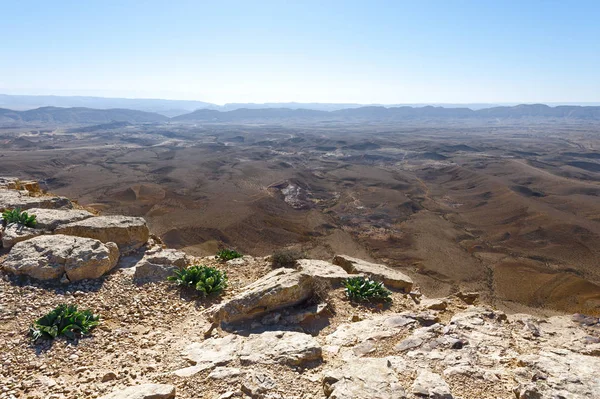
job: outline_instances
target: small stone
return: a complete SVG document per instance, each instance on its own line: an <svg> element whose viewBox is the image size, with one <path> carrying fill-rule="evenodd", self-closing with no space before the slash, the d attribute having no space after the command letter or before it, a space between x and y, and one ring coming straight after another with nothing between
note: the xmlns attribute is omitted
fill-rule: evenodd
<svg viewBox="0 0 600 399"><path fill-rule="evenodd" d="M104 374L101 379L101 382L105 382L112 381L117 379L117 375L113 372L109 372L105 374Z"/></svg>
<svg viewBox="0 0 600 399"><path fill-rule="evenodd" d="M434 310L442 311L446 309L448 305L447 301L446 301L442 299L423 299L420 304L427 309Z"/></svg>
<svg viewBox="0 0 600 399"><path fill-rule="evenodd" d="M243 392L251 397L258 397L259 395L263 395L269 391L274 390L277 386L275 381L272 376L264 372L258 371L252 371L246 380L243 381L241 388Z"/></svg>
<svg viewBox="0 0 600 399"><path fill-rule="evenodd" d="M463 301L468 304L473 304L479 297L479 293L475 292L464 292L460 291L455 295Z"/></svg>
<svg viewBox="0 0 600 399"><path fill-rule="evenodd" d="M423 370L419 372L412 386L412 390L413 394L433 399L453 399L449 386L441 376L428 370Z"/></svg>

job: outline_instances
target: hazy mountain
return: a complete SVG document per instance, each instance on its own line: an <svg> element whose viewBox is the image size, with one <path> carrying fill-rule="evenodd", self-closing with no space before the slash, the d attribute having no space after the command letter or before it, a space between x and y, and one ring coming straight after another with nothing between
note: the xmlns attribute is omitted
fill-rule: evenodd
<svg viewBox="0 0 600 399"><path fill-rule="evenodd" d="M276 120L289 119L324 120L397 121L415 119L421 120L432 119L462 119L466 118L487 119L562 118L600 120L600 107L594 106L565 106L551 107L541 104L521 105L509 107L496 107L478 110L474 110L467 108L449 108L428 106L415 108L406 106L396 107L371 106L338 110L329 112L313 110L280 108L262 109L240 109L223 112L212 110L200 110L173 118L173 121L207 122L212 121L224 122L254 120Z"/></svg>
<svg viewBox="0 0 600 399"><path fill-rule="evenodd" d="M170 119L160 114L128 109L107 109L73 108L44 107L36 109L23 111L17 111L5 109L0 109L0 122L47 122L71 124L87 124L89 123L98 124L122 121L136 123L159 122L166 121Z"/></svg>
<svg viewBox="0 0 600 399"><path fill-rule="evenodd" d="M45 122L79 124L106 124L114 122L144 123L173 121L174 122L224 122L269 121L275 122L290 121L392 121L415 120L472 119L492 120L505 119L559 119L600 120L600 106L562 106L552 107L542 104L532 104L474 110L467 108L449 108L428 106L422 107L393 107L371 106L330 111L325 111L306 109L274 108L251 109L247 108L225 111L203 109L171 118L155 113L126 109L106 109L46 107L23 111L0 109L0 122Z"/></svg>
<svg viewBox="0 0 600 399"><path fill-rule="evenodd" d="M225 112L213 110L198 110L192 113L178 116L171 119L173 121L211 121L226 122L261 119L263 120L267 119L271 120L282 119L326 119L334 114L324 111L304 109L274 108L252 109L243 108Z"/></svg>
<svg viewBox="0 0 600 399"><path fill-rule="evenodd" d="M334 103L300 103L296 102L276 103L231 103L220 105L200 101L184 100L111 98L85 96L21 95L14 95L0 94L0 108L15 110L28 110L43 107L62 107L66 108L79 107L98 109L127 109L158 113L170 117L188 114L194 111L203 109L223 111L232 111L240 109L279 109L329 111L327 112L364 108L368 109L381 108L403 108L405 113L410 113L406 108L420 109L429 107L449 109L464 109L477 110L497 108L501 109L519 105L506 103L502 104L478 103L461 104L443 103L424 103L388 105L380 104ZM553 103L552 106L598 106L600 103ZM401 115L403 111L396 111L396 115ZM493 117L493 112L489 111L488 116ZM519 114L522 110L516 110L514 114ZM424 110L424 115L432 111ZM438 115L444 111L436 111ZM504 111L499 111L501 115Z"/></svg>
<svg viewBox="0 0 600 399"><path fill-rule="evenodd" d="M287 103L229 103L214 109L218 109L222 111L228 111L240 109L255 109L276 108L299 109L305 109L323 111L334 111L344 109L348 109L364 107L366 104L344 103L305 103L289 102Z"/></svg>
<svg viewBox="0 0 600 399"><path fill-rule="evenodd" d="M41 107L81 107L99 109L112 109L116 108L137 110L149 112L155 112L169 117L187 113L202 108L217 108L220 106L200 101L150 99L107 98L101 97L69 96L46 96L12 95L0 94L0 108L6 108L16 110L24 110L35 109Z"/></svg>

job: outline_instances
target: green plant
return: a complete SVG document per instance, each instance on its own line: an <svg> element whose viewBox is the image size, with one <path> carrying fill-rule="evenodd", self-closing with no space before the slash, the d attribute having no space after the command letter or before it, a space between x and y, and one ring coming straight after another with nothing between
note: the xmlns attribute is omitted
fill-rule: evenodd
<svg viewBox="0 0 600 399"><path fill-rule="evenodd" d="M77 305L69 305L61 304L47 314L35 321L30 328L30 334L34 340L44 337L52 339L62 335L74 340L78 331L81 335L86 335L95 327L99 324L99 316L94 315L90 310L78 311Z"/></svg>
<svg viewBox="0 0 600 399"><path fill-rule="evenodd" d="M352 300L361 301L365 301L378 300L386 302L391 302L391 292L385 288L385 287L382 283L367 278L359 277L353 277L345 280L342 283L345 288L346 295Z"/></svg>
<svg viewBox="0 0 600 399"><path fill-rule="evenodd" d="M293 268L297 265L297 260L302 258L305 256L301 252L293 250L280 250L274 252L271 258L271 264L273 268L280 268L282 267Z"/></svg>
<svg viewBox="0 0 600 399"><path fill-rule="evenodd" d="M194 288L201 293L204 297L211 294L218 294L227 287L227 276L226 272L214 268L201 265L195 265L184 269L176 271L174 276L170 276L166 279L170 281L176 282L178 286L190 287Z"/></svg>
<svg viewBox="0 0 600 399"><path fill-rule="evenodd" d="M230 249L221 249L216 255L217 259L221 261L226 261L242 257L243 255L240 253L234 250Z"/></svg>
<svg viewBox="0 0 600 399"><path fill-rule="evenodd" d="M17 223L27 227L34 227L37 223L35 214L30 215L26 212L21 212L21 208L17 208L12 210L5 210L2 214L3 224L5 225L13 223Z"/></svg>

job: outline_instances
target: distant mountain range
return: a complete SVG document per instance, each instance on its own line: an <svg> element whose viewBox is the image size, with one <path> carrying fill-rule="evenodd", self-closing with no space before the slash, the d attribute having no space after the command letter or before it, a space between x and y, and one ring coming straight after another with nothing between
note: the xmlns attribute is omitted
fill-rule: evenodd
<svg viewBox="0 0 600 399"><path fill-rule="evenodd" d="M0 123L45 122L71 124L103 124L115 122L144 123L179 122L183 123L210 122L248 122L269 121L273 122L294 121L371 121L375 122L413 120L478 119L482 120L531 119L565 120L566 119L600 121L600 106L562 106L552 107L542 104L503 106L476 110L468 108L449 108L428 106L422 107L394 107L370 106L327 111L304 109L276 108L261 108L253 109L245 108L226 111L203 109L170 118L158 113L127 109L108 109L44 107L31 110L19 111L0 108Z"/></svg>
<svg viewBox="0 0 600 399"><path fill-rule="evenodd" d="M16 110L26 110L49 106L60 107L82 107L100 109L110 109L114 108L131 109L149 112L155 112L170 117L181 115L200 109L209 109L223 111L230 111L244 108L251 109L278 108L301 109L307 109L325 111L332 111L344 109L364 107L366 104L346 103L299 103L295 102L281 103L265 103L261 104L249 103L233 103L221 105L198 101L180 100L112 98L83 96L28 95L16 95L0 94L0 108L6 108ZM442 106L447 108L464 107L475 109L489 108L501 104L486 104L482 103L464 104L443 104L402 104L402 106L422 106L429 105ZM389 107L393 107L401 105L384 105Z"/></svg>
<svg viewBox="0 0 600 399"><path fill-rule="evenodd" d="M444 103L382 105L381 104L331 103L299 103L295 102L283 103L265 103L261 104L249 103L233 103L220 105L199 101L152 99L107 98L101 97L77 96L33 95L16 95L0 94L0 108L4 108L21 111L45 107L79 108L110 109L117 108L153 112L169 117L173 117L185 114L201 109L208 109L222 111L230 111L240 109L259 109L272 108L305 109L321 111L333 111L371 106L383 106L388 108L433 106L447 108L468 108L474 110L503 106L513 106L517 103L492 104L488 103L454 104ZM568 103L560 104L548 104L551 105L573 105L600 106L600 103Z"/></svg>
<svg viewBox="0 0 600 399"><path fill-rule="evenodd" d="M410 107L406 106L398 107L371 106L330 111L324 111L301 109L278 108L256 109L239 109L223 112L205 109L171 118L171 121L182 122L230 122L256 120L326 120L337 121L341 120L370 121L391 121L437 119L512 119L535 118L563 118L594 120L600 120L600 106L565 106L551 107L541 104L521 105L508 107L504 106L475 110L468 108L449 108L428 106L422 107Z"/></svg>
<svg viewBox="0 0 600 399"><path fill-rule="evenodd" d="M6 108L16 110L26 110L49 106L50 107L77 108L81 107L99 109L128 109L158 113L168 117L184 114L198 109L205 108L217 109L219 106L205 102L180 100L146 99L109 98L99 97L69 96L52 96L12 95L0 94L0 108Z"/></svg>
<svg viewBox="0 0 600 399"><path fill-rule="evenodd" d="M118 121L124 121L133 123L164 122L170 120L166 116L154 113L128 109L95 109L79 107L75 108L45 107L23 111L17 111L0 108L0 122L46 122L66 124L97 124L108 123Z"/></svg>

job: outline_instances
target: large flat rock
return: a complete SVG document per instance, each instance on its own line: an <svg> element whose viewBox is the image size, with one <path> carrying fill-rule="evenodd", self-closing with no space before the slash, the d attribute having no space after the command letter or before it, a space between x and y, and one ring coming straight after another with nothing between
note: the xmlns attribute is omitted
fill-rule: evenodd
<svg viewBox="0 0 600 399"><path fill-rule="evenodd" d="M362 358L352 360L343 364L341 367L328 369L323 373L323 384L325 396L330 399L348 399L352 398L371 399L399 399L406 398L405 392L400 384L395 371L393 367L393 363L387 358Z"/></svg>
<svg viewBox="0 0 600 399"><path fill-rule="evenodd" d="M11 190L7 189L0 189L0 212L9 209L19 208L25 210L33 208L56 209L71 209L73 206L70 200L64 197L52 196L30 196L28 192L24 191Z"/></svg>
<svg viewBox="0 0 600 399"><path fill-rule="evenodd" d="M333 264L340 266L345 269L348 273L354 273L363 274L383 282L388 287L390 287L408 292L412 289L413 283L411 278L398 270L391 268L385 265L372 263L359 259L343 255L336 255L333 260Z"/></svg>
<svg viewBox="0 0 600 399"><path fill-rule="evenodd" d="M95 216L93 214L85 210L73 209L54 209L30 208L27 213L36 215L37 225L36 223L36 228L52 231L56 229L58 226L75 222Z"/></svg>
<svg viewBox="0 0 600 399"><path fill-rule="evenodd" d="M174 386L166 384L143 384L128 387L127 388L115 391L107 395L101 397L100 399L174 399L176 395L176 389Z"/></svg>
<svg viewBox="0 0 600 399"><path fill-rule="evenodd" d="M297 261L297 269L304 274L321 281L325 280L335 284L340 282L345 279L351 277L342 267L332 264L332 263L320 260L302 259Z"/></svg>
<svg viewBox="0 0 600 399"><path fill-rule="evenodd" d="M411 390L414 395L427 398L442 399L453 399L453 396L449 387L445 380L440 375L425 369L419 372L412 386Z"/></svg>
<svg viewBox="0 0 600 399"><path fill-rule="evenodd" d="M183 354L186 359L195 364L193 366L173 372L180 377L189 376L201 371L225 365L238 360L244 366L253 366L257 364L282 364L294 366L299 366L322 359L322 352L321 347L315 338L308 334L290 331L269 331L245 336L232 334L221 338L213 338L197 343L190 344L185 350Z"/></svg>
<svg viewBox="0 0 600 399"><path fill-rule="evenodd" d="M17 243L11 250L2 265L3 269L14 274L26 275L41 280L59 279L65 275L71 282L84 279L98 278L116 266L119 256L118 247L113 243L104 243L94 239L62 235L45 235L36 237Z"/></svg>
<svg viewBox="0 0 600 399"><path fill-rule="evenodd" d="M341 346L353 346L368 341L377 341L402 334L406 334L417 322L416 315L408 313L394 313L378 316L357 322L340 324L334 331L325 337L325 341L328 345Z"/></svg>
<svg viewBox="0 0 600 399"><path fill-rule="evenodd" d="M117 244L121 252L126 253L139 248L147 242L149 237L149 231L146 222L143 218L122 216L98 216L63 225L56 228L55 233L96 239L105 243L109 242L113 242Z"/></svg>
<svg viewBox="0 0 600 399"><path fill-rule="evenodd" d="M273 271L251 284L245 287L243 291L234 297L222 303L211 308L208 312L214 322L222 322L229 323L241 321L256 317L271 311L295 305L305 301L313 295L312 278L296 270L281 268Z"/></svg>

